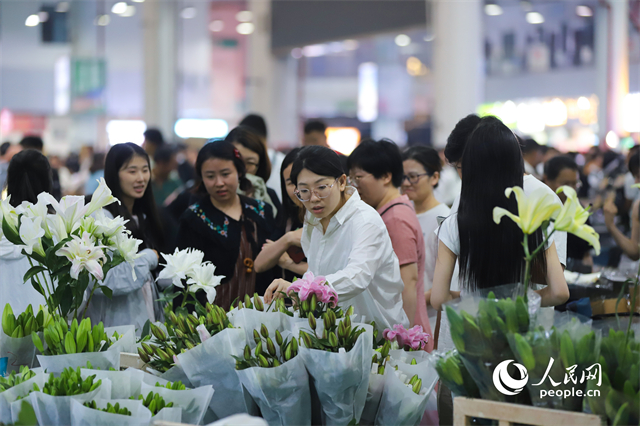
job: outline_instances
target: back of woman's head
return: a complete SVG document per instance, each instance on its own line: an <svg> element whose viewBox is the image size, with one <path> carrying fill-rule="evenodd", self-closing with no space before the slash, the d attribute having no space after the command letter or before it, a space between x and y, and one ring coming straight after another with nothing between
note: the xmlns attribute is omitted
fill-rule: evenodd
<svg viewBox="0 0 640 426"><path fill-rule="evenodd" d="M402 153L402 161L413 160L421 164L429 176L433 176L435 172L441 173L442 169L442 162L438 153L434 148L426 146L413 146ZM434 186L437 187L438 183Z"/></svg>
<svg viewBox="0 0 640 426"><path fill-rule="evenodd" d="M126 227L133 232L133 236L144 241L146 247L155 248L160 248L164 242L163 231L152 190L150 180L141 199L135 200L132 213L138 217L140 226L136 226L136 221L131 219L131 215L122 201L124 195L121 187L119 172L136 156L144 159L150 168L149 156L143 148L134 143L129 142L112 146L106 156L104 170L104 176L105 182L115 197L119 199L121 203L113 203L105 207L113 216L121 216L129 220Z"/></svg>
<svg viewBox="0 0 640 426"><path fill-rule="evenodd" d="M524 166L519 144L514 134L496 117L483 117L469 137L462 158L462 189L457 220L459 229L460 245L460 276L464 287L469 289L484 288L505 284L519 282L522 277L524 251L521 245L523 234L516 224L504 218L498 226L493 220L493 210L497 205L517 214L517 204L513 195L508 199L505 195L505 189L514 186L523 187ZM541 234L535 234L530 245L538 242ZM544 268L544 262L538 262L538 267Z"/></svg>
<svg viewBox="0 0 640 426"><path fill-rule="evenodd" d="M288 196L287 187L283 173L287 168L295 162L302 148L298 147L290 151L284 158L281 165L280 176L283 209L285 213L282 218L284 224L289 218L294 219L299 217L300 209L290 197Z"/></svg>
<svg viewBox="0 0 640 426"><path fill-rule="evenodd" d="M338 178L345 174L340 158L332 149L320 146L308 146L300 149L298 155L293 164L291 174L291 180L293 184L297 186L298 181L298 177L301 171L305 169L320 176L324 176Z"/></svg>
<svg viewBox="0 0 640 426"><path fill-rule="evenodd" d="M233 144L238 143L259 155L259 163L258 168L255 174L260 177L266 182L269 178L271 173L271 165L265 145L261 141L260 137L257 132L250 128L245 126L239 126L231 130L224 141Z"/></svg>
<svg viewBox="0 0 640 426"><path fill-rule="evenodd" d="M239 152L232 143L225 140L212 140L203 146L200 150L197 157L195 167L198 180L195 191L201 194L206 194L206 189L202 181L202 166L207 160L214 159L218 159L232 161L237 171L238 175L240 189L246 192L251 190L252 186L250 182L246 177L246 170L245 165Z"/></svg>
<svg viewBox="0 0 640 426"><path fill-rule="evenodd" d="M7 192L11 197L10 203L14 206L18 206L24 201L36 204L38 195L43 192L51 193L52 187L52 177L50 164L47 159L41 152L31 149L26 149L13 156L9 164L7 175Z"/></svg>

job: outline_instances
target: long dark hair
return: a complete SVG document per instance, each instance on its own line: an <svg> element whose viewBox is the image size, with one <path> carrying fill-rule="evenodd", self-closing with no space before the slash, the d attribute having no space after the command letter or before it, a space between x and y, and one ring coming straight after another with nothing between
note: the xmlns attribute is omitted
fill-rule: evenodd
<svg viewBox="0 0 640 426"><path fill-rule="evenodd" d="M336 152L328 148L320 146L307 146L300 149L298 155L293 164L291 174L291 180L296 186L298 182L298 176L304 168L318 175L339 178L345 174L340 158Z"/></svg>
<svg viewBox="0 0 640 426"><path fill-rule="evenodd" d="M496 117L484 117L469 136L462 158L462 189L457 219L460 239L460 254L459 258L461 286L470 291L506 284L522 282L524 267L524 250L522 246L523 234L519 227L512 221L504 218L498 226L493 220L493 210L497 205L517 214L517 205L514 194L509 198L505 198L505 188L523 185L524 163L518 142L514 134ZM532 269L546 273L546 265L542 251L535 261ZM542 233L539 229L530 240L531 250L542 241Z"/></svg>
<svg viewBox="0 0 640 426"><path fill-rule="evenodd" d="M300 207L288 196L286 184L283 174L284 170L295 161L302 148L298 147L289 152L285 157L282 162L280 173L280 180L282 197L283 213L285 214L280 215L280 221L279 226L285 228L288 220L291 219L292 223L297 224L301 224L305 209Z"/></svg>
<svg viewBox="0 0 640 426"><path fill-rule="evenodd" d="M232 130L225 139L226 142L232 143L238 143L242 145L246 148L258 154L259 158L259 164L255 175L262 178L266 182L270 177L272 170L271 171L272 166L265 146L262 142L259 135L249 127L243 126L238 126Z"/></svg>
<svg viewBox="0 0 640 426"><path fill-rule="evenodd" d="M52 189L52 172L49 162L45 156L38 151L32 149L28 149L15 154L9 164L7 172L7 193L11 195L10 204L15 207L25 201L36 204L39 193L46 192L51 193Z"/></svg>
<svg viewBox="0 0 640 426"><path fill-rule="evenodd" d="M135 200L132 213L137 217L138 221L133 220L132 216L123 204L113 203L105 207L114 217L119 216L129 220L126 225L134 237L143 241L144 248L153 248L162 249L164 242L164 233L154 198L150 181L142 197ZM121 169L129 163L134 156L138 156L144 158L150 169L150 161L147 153L139 146L130 142L114 145L109 151L105 160L104 178L107 185L115 197L122 201L123 194L120 183L119 173Z"/></svg>
<svg viewBox="0 0 640 426"><path fill-rule="evenodd" d="M195 168L196 169L197 183L195 187L195 193L206 196L207 192L202 179L202 169L203 163L212 158L232 161L237 171L239 179L239 186L241 190L248 192L252 190L252 184L246 177L246 170L244 162L238 150L230 142L223 140L212 140L206 144L199 152L197 158Z"/></svg>

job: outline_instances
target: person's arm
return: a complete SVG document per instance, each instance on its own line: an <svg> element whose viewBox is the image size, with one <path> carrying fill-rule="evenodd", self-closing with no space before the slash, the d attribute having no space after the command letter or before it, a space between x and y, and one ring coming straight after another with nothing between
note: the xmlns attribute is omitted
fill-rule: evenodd
<svg viewBox="0 0 640 426"><path fill-rule="evenodd" d="M603 207L603 210L605 218L605 225L622 251L632 260L637 260L640 256L639 240L640 226L638 214L638 207L640 201L636 201L632 208L632 221L631 238L627 238L615 225L614 220L618 212L617 208L611 198L609 198Z"/></svg>
<svg viewBox="0 0 640 426"><path fill-rule="evenodd" d="M294 274L303 275L307 272L308 268L308 262L301 262L297 264L293 261L287 252L284 252L280 258L278 265L282 268L290 271L296 273Z"/></svg>
<svg viewBox="0 0 640 426"><path fill-rule="evenodd" d="M300 241L302 229L288 232L286 234L276 241L267 240L254 262L254 266L257 273L260 273L268 270L278 265L283 254L292 246L300 246Z"/></svg>
<svg viewBox="0 0 640 426"><path fill-rule="evenodd" d="M569 291L560 262L559 262L554 243L552 243L550 247L545 251L545 255L547 272L546 276L547 286L540 290L535 291L541 296L541 306L543 307L560 305L568 300L570 295Z"/></svg>
<svg viewBox="0 0 640 426"><path fill-rule="evenodd" d="M442 310L442 305L453 299L459 295L459 293L450 291L451 280L455 267L457 256L441 241L439 241L438 252L438 256L435 268L433 284L431 291L430 301L433 308L437 310Z"/></svg>
<svg viewBox="0 0 640 426"><path fill-rule="evenodd" d="M416 289L418 278L418 268L417 263L411 263L400 266L400 271L403 283L404 283L404 289L402 293L403 304L403 308L409 320L410 326L413 327L417 306L416 293Z"/></svg>

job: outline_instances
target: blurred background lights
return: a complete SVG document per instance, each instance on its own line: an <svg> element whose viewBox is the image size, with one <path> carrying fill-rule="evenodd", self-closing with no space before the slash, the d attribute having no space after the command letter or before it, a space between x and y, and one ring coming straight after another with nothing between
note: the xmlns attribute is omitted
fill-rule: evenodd
<svg viewBox="0 0 640 426"><path fill-rule="evenodd" d="M65 1L64 1L57 3L55 11L59 13L66 13L69 9L69 2Z"/></svg>
<svg viewBox="0 0 640 426"><path fill-rule="evenodd" d="M526 15L526 21L531 24L540 24L544 23L544 18L542 14L538 12L528 12Z"/></svg>
<svg viewBox="0 0 640 426"><path fill-rule="evenodd" d="M358 93L357 116L361 122L372 122L376 120L378 116L378 65L372 62L367 62L359 65L358 70Z"/></svg>
<svg viewBox="0 0 640 426"><path fill-rule="evenodd" d="M126 12L127 6L128 5L124 2L116 2L112 7L111 12L119 15Z"/></svg>
<svg viewBox="0 0 640 426"><path fill-rule="evenodd" d="M357 40L350 40L352 39L348 40L345 40L342 42L344 50L350 51L358 49L359 43Z"/></svg>
<svg viewBox="0 0 640 426"><path fill-rule="evenodd" d="M252 34L253 33L255 28L253 23L248 22L244 22L237 25L236 30L239 34L246 35Z"/></svg>
<svg viewBox="0 0 640 426"><path fill-rule="evenodd" d="M38 13L39 22L42 23L47 22L49 18L49 13L44 11L42 11Z"/></svg>
<svg viewBox="0 0 640 426"><path fill-rule="evenodd" d="M130 17L135 15L136 9L134 5L127 5L126 10L122 13L119 15L122 17Z"/></svg>
<svg viewBox="0 0 640 426"><path fill-rule="evenodd" d="M623 101L622 112L622 125L624 130L629 133L636 132L640 132L640 92L636 93L630 93L626 95Z"/></svg>
<svg viewBox="0 0 640 426"><path fill-rule="evenodd" d="M184 19L192 19L196 17L197 13L197 11L195 7L187 7L181 10L181 17Z"/></svg>
<svg viewBox="0 0 640 426"><path fill-rule="evenodd" d="M28 16L25 22L25 26L30 27L34 27L38 25L40 23L39 16L35 14Z"/></svg>
<svg viewBox="0 0 640 426"><path fill-rule="evenodd" d="M240 22L248 22L252 20L253 16L251 11L245 10L246 11L241 11L236 14L236 19Z"/></svg>
<svg viewBox="0 0 640 426"><path fill-rule="evenodd" d="M543 104L533 103L528 104L524 103L520 103L517 107L517 119L516 126L519 131L525 134L531 134L543 132L545 129L545 117Z"/></svg>
<svg viewBox="0 0 640 426"><path fill-rule="evenodd" d="M401 47L403 47L408 46L411 42L411 38L408 36L404 34L400 34L395 37L395 44Z"/></svg>
<svg viewBox="0 0 640 426"><path fill-rule="evenodd" d="M576 13L578 16L585 17L592 17L593 13L592 9L588 6L583 5L580 5L576 6Z"/></svg>
<svg viewBox="0 0 640 426"><path fill-rule="evenodd" d="M228 123L222 119L180 119L175 122L174 128L175 134L184 139L191 138L207 138L205 139L225 137L229 130Z"/></svg>
<svg viewBox="0 0 640 426"><path fill-rule="evenodd" d="M360 132L357 128L349 127L328 127L326 131L328 145L333 149L345 155L349 155L356 147L360 140Z"/></svg>
<svg viewBox="0 0 640 426"><path fill-rule="evenodd" d="M317 57L325 55L327 52L327 46L323 44L315 44L317 45L313 45L305 46L302 50L302 54L307 57Z"/></svg>
<svg viewBox="0 0 640 426"><path fill-rule="evenodd" d="M563 101L558 98L552 100L544 103L545 125L553 127L556 126L561 126L567 123L567 107Z"/></svg>
<svg viewBox="0 0 640 426"><path fill-rule="evenodd" d="M586 110L590 109L591 105L589 99L583 96L578 98L577 103L578 108L582 110Z"/></svg>
<svg viewBox="0 0 640 426"><path fill-rule="evenodd" d="M607 145L608 146L613 149L617 148L619 146L620 140L617 134L613 131L609 131L606 136L605 141Z"/></svg>
<svg viewBox="0 0 640 426"><path fill-rule="evenodd" d="M303 55L303 52L301 48L293 48L291 52L291 56L296 59L300 59Z"/></svg>
<svg viewBox="0 0 640 426"><path fill-rule="evenodd" d="M140 120L110 120L105 127L108 135L109 143L113 145L121 143L132 142L141 145L144 141L144 136L143 134L146 129L146 125L144 121Z"/></svg>
<svg viewBox="0 0 640 426"><path fill-rule="evenodd" d="M213 20L209 25L209 29L213 32L219 32L223 30L224 28L224 21L220 20Z"/></svg>
<svg viewBox="0 0 640 426"><path fill-rule="evenodd" d="M489 3L485 4L484 9L485 13L490 16L498 16L503 14L503 10L502 7L495 3Z"/></svg>
<svg viewBox="0 0 640 426"><path fill-rule="evenodd" d="M102 15L99 15L95 20L95 24L99 26L107 26L110 22L110 16L106 14Z"/></svg>

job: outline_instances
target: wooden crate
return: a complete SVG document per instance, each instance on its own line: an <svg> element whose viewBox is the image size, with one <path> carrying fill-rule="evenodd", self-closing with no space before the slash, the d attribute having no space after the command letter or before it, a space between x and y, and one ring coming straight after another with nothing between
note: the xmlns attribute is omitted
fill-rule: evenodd
<svg viewBox="0 0 640 426"><path fill-rule="evenodd" d="M498 420L500 426L509 426L515 423L539 426L555 426L559 425L566 426L600 426L606 424L600 416L588 414L543 408L477 399L458 397L453 400L453 408L454 426L469 426L473 417Z"/></svg>

